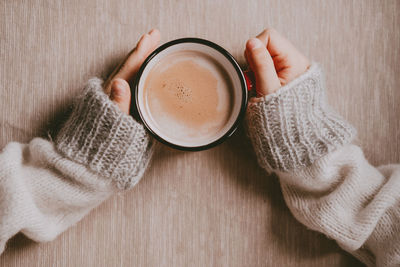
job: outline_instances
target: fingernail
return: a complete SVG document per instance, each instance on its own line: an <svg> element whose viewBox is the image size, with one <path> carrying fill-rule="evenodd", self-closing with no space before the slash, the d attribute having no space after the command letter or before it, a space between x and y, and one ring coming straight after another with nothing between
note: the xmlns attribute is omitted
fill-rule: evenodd
<svg viewBox="0 0 400 267"><path fill-rule="evenodd" d="M247 46L250 50L253 50L258 48L262 46L262 42L257 38L252 38L248 41Z"/></svg>

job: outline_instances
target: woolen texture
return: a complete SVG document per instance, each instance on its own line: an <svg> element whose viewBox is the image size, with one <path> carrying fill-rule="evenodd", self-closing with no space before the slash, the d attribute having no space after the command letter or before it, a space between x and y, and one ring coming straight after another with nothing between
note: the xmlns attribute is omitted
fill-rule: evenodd
<svg viewBox="0 0 400 267"><path fill-rule="evenodd" d="M86 165L93 171L101 174L106 177L111 177L115 182L119 189L128 189L134 186L138 182L144 171L150 159L151 153L152 140L147 133L142 124L137 123L132 117L121 112L119 109L102 90L102 80L93 77L88 83L83 95L77 99L71 116L56 138L55 143L58 150L64 155L76 162Z"/></svg>
<svg viewBox="0 0 400 267"><path fill-rule="evenodd" d="M279 89L276 93L266 96L259 102L253 102L249 104L247 116L248 124L248 132L256 150L260 165L268 170L277 170L286 171L305 167L310 165L316 160L338 146L349 143L353 138L356 132L354 128L329 108L326 102L323 79L321 69L317 64L313 64L305 74Z"/></svg>
<svg viewBox="0 0 400 267"><path fill-rule="evenodd" d="M142 125L138 123L131 117L122 113L114 103L103 93L101 79L91 79L85 88L83 93L75 102L72 114L55 139L55 143L39 138L35 138L28 144L10 143L4 147L0 154L0 255L4 249L7 240L19 232L36 241L49 241L83 218L88 212L101 203L117 190L130 188L137 183L142 176L151 157L153 142Z"/></svg>
<svg viewBox="0 0 400 267"><path fill-rule="evenodd" d="M320 232L337 241L340 246L369 266L400 266L400 165L389 165L376 168L370 165L358 146L350 144L355 135L355 129L331 109L325 100L324 84L321 69L314 63L307 72L275 93L265 97L258 102L254 100L249 104L247 118L247 128L260 165L269 172L274 172L279 176L283 194L288 207L296 218L309 228Z"/></svg>

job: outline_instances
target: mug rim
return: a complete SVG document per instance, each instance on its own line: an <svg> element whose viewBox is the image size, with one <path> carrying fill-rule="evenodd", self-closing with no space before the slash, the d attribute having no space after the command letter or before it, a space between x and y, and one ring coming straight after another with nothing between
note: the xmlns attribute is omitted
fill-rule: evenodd
<svg viewBox="0 0 400 267"><path fill-rule="evenodd" d="M247 86L243 72L234 57L226 50L222 47L211 41L204 39L192 37L188 37L184 38L181 38L170 41L160 46L151 53L145 60L138 71L135 78L135 83L134 94L136 110L135 110L138 114L141 121L152 136L162 143L172 148L184 151L199 151L208 149L216 146L222 143L231 136L236 131L243 116L246 110L247 106L248 93ZM216 50L226 57L231 64L233 65L240 80L242 92L242 97L240 111L231 127L223 136L212 142L199 146L183 146L172 143L166 140L153 131L146 121L140 109L138 93L139 89L139 82L142 76L144 70L150 61L159 53L169 47L181 43L195 43L208 46Z"/></svg>

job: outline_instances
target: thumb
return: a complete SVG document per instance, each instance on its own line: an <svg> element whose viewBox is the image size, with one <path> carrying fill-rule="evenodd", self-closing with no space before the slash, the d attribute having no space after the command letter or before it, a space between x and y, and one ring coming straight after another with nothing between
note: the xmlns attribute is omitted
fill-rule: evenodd
<svg viewBox="0 0 400 267"><path fill-rule="evenodd" d="M258 38L252 38L247 41L246 46L245 55L248 62L252 71L254 72L256 80L256 90L258 96L264 96L273 93L281 87L280 81L277 74L275 69L273 60L267 49L263 44Z"/></svg>
<svg viewBox="0 0 400 267"><path fill-rule="evenodd" d="M131 99L131 94L130 87L127 81L118 77L111 82L111 93L110 97L113 102L119 107L121 111L127 114L129 114L130 103Z"/></svg>

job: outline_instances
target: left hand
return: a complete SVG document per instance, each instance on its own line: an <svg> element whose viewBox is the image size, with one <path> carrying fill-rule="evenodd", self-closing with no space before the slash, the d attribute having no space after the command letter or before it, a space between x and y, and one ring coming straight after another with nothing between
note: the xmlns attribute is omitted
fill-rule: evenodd
<svg viewBox="0 0 400 267"><path fill-rule="evenodd" d="M143 35L140 39L136 46L113 72L104 84L104 92L109 95L111 100L119 107L121 111L129 115L131 99L131 92L129 83L135 76L140 67L149 54L157 48L160 40L160 30L154 29Z"/></svg>

